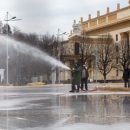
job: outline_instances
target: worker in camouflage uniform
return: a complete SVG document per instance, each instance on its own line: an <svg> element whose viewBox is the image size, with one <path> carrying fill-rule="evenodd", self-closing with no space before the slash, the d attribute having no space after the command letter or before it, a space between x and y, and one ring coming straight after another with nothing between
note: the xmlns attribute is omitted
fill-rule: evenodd
<svg viewBox="0 0 130 130"><path fill-rule="evenodd" d="M79 92L81 81L81 68L79 63L75 63L74 68L72 70L72 90L69 92ZM77 90L76 88L77 85Z"/></svg>

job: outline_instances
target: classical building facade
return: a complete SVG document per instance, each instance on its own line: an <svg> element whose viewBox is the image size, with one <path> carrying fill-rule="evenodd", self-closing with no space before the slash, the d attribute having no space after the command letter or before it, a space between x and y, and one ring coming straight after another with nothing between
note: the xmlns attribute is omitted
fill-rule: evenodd
<svg viewBox="0 0 130 130"><path fill-rule="evenodd" d="M114 45L115 44L118 46L122 40L126 41L128 43L128 47L129 49L130 41L130 0L128 2L128 6L123 8L121 8L119 3L117 4L117 8L116 10L111 12L108 6L106 12L104 15L100 15L100 11L97 11L97 16L94 18L91 17L91 13L90 15L89 13L88 20L84 20L82 16L79 23L78 23L74 20L73 26L73 30L71 32L68 42L67 41L64 45L64 50L62 58L65 63L69 66L73 66L74 60L79 59L80 59L80 56L77 54L79 53L77 47L78 49L79 44L77 44L83 41L80 41L79 37L82 37L84 32L84 36L90 37L92 40L92 41L96 41L96 38L101 35L106 35L110 34L112 37L114 41ZM110 80L118 80L122 79L122 72L118 72L120 71L116 69L114 70L108 74L107 79ZM92 70L91 68L90 73L90 79L95 80L102 80L103 78L101 74L96 70ZM70 77L70 72L65 72L61 74L62 76L62 80L68 80L72 77ZM91 42L91 41L89 42L90 44Z"/></svg>

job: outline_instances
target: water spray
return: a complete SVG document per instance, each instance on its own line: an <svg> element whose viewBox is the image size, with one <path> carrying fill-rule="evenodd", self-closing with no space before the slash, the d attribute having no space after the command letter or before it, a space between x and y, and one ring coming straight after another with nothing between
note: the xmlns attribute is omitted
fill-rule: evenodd
<svg viewBox="0 0 130 130"><path fill-rule="evenodd" d="M23 42L17 41L11 38L8 38L8 46L11 47L9 46L13 47L13 48L21 53L25 54L30 55L35 58L40 59L40 60L45 62L53 66L61 68L66 70L70 70L70 68L60 61L55 58L50 56L46 53L45 52L40 50L40 49L30 46ZM4 46L4 44L6 41L6 36L2 36L1 34L0 39L1 42Z"/></svg>

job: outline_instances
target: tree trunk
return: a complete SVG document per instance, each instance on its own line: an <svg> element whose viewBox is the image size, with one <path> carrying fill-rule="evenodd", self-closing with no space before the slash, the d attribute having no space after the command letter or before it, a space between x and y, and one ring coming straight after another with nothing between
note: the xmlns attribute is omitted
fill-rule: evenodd
<svg viewBox="0 0 130 130"><path fill-rule="evenodd" d="M104 83L106 83L106 74L104 74Z"/></svg>

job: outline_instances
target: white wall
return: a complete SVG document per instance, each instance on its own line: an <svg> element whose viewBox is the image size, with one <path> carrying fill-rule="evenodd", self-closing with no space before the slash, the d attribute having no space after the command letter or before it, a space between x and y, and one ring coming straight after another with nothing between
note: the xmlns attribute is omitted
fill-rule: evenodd
<svg viewBox="0 0 130 130"><path fill-rule="evenodd" d="M121 41L121 34L120 36L121 33L130 31L130 27L126 27L128 28L120 29L119 29L115 31L111 31L110 33L113 37L115 43L116 41L116 34L118 34L118 41Z"/></svg>
<svg viewBox="0 0 130 130"><path fill-rule="evenodd" d="M130 9L129 9L122 11L118 13L117 14L117 19L120 19L130 16Z"/></svg>

